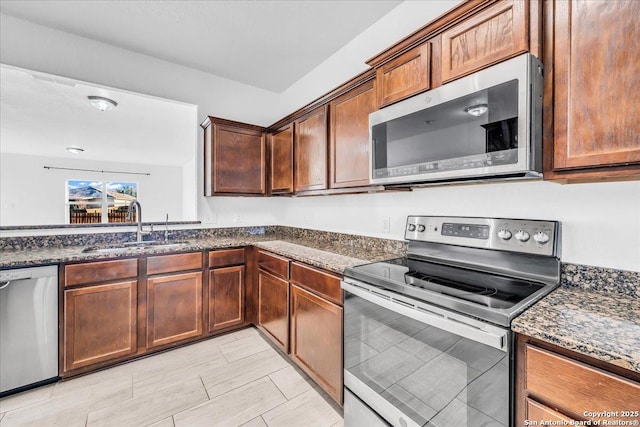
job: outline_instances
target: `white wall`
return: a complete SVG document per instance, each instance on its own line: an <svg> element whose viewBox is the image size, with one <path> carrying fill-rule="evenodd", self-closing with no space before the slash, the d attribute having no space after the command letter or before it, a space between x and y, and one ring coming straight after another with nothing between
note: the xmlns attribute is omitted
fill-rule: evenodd
<svg viewBox="0 0 640 427"><path fill-rule="evenodd" d="M64 224L66 219L65 196L66 181L70 179L77 180L101 181L108 180L137 182L139 193L138 199L143 207L143 221L164 221L167 212L170 219L184 218L182 198L183 188L183 167L174 167L119 163L115 163L21 155L4 152L0 157L0 219L3 226L19 225ZM137 175L130 175L46 169L44 165L58 167L92 169L149 173L151 176Z"/></svg>
<svg viewBox="0 0 640 427"><path fill-rule="evenodd" d="M310 197L285 200L285 206L279 219L281 223L294 226L367 235L402 240L407 215L478 216L557 220L562 222L562 261L640 271L640 182L632 182L560 185L548 181L491 183L421 188L413 191L349 196ZM390 233L381 232L383 217L390 217Z"/></svg>

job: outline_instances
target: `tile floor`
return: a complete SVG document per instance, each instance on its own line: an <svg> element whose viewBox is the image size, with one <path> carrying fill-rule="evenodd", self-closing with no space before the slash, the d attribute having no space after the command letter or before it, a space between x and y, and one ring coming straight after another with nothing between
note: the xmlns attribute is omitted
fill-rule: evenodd
<svg viewBox="0 0 640 427"><path fill-rule="evenodd" d="M341 410L312 381L269 345L254 327L236 332L74 379L29 391L0 400L0 426L5 427L17 426L60 427L127 426L181 427L216 426L305 426L330 427L343 425Z"/></svg>

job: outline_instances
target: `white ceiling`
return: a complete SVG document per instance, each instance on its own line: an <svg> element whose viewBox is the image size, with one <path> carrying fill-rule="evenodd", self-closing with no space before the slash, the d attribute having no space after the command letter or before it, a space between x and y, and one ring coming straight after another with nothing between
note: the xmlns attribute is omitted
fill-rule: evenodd
<svg viewBox="0 0 640 427"><path fill-rule="evenodd" d="M254 0L250 1L148 1L113 1L97 0L87 1L35 0L25 1L1 0L0 11L6 14L203 71L278 93L286 89L399 4L401 0L281 1Z"/></svg>
<svg viewBox="0 0 640 427"><path fill-rule="evenodd" d="M192 105L103 88L48 75L2 66L0 70L1 91L0 96L0 152L54 157L174 166L181 166L194 159L197 118L197 108ZM88 103L88 95L97 95L115 100L119 104L114 110L102 112ZM77 155L67 152L65 147L76 146L85 149L84 153Z"/></svg>

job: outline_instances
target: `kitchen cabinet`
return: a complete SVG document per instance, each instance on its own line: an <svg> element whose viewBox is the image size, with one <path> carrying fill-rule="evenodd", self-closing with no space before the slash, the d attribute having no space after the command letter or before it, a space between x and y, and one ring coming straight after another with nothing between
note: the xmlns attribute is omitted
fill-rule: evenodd
<svg viewBox="0 0 640 427"><path fill-rule="evenodd" d="M245 306L245 263L244 249L233 249L209 252L209 267L214 267L209 269L208 292L208 332L213 332L244 324L245 318L244 314Z"/></svg>
<svg viewBox="0 0 640 427"><path fill-rule="evenodd" d="M376 71L377 91L377 105L381 108L424 91L430 88L430 42L425 42L420 45L413 48L379 67Z"/></svg>
<svg viewBox="0 0 640 427"><path fill-rule="evenodd" d="M517 340L516 369L517 373L516 388L516 425L525 425L523 420L588 421L613 421L618 418L629 421L640 420L640 416L636 413L621 417L603 417L594 413L604 411L612 412L637 411L640 406L640 375L549 344L540 342L518 335Z"/></svg>
<svg viewBox="0 0 640 427"><path fill-rule="evenodd" d="M441 78L443 83L463 76L519 54L529 50L529 38L527 22L529 2L518 0L502 0L484 9L445 31L441 35L441 59L440 66Z"/></svg>
<svg viewBox="0 0 640 427"><path fill-rule="evenodd" d="M261 127L243 123L230 121L209 116L201 125L204 130L204 168L205 196L236 194L260 195L266 193L266 148L265 129Z"/></svg>
<svg viewBox="0 0 640 427"><path fill-rule="evenodd" d="M61 324L60 350L61 356L60 371L61 375L90 366L124 358L135 353L137 349L137 289L138 263L136 259L95 262L69 265L64 267L63 280L63 302Z"/></svg>
<svg viewBox="0 0 640 427"><path fill-rule="evenodd" d="M296 285L292 284L290 301L291 321L291 356L294 361L330 395L336 402L341 403L343 390L342 367L342 326L343 308Z"/></svg>
<svg viewBox="0 0 640 427"><path fill-rule="evenodd" d="M376 79L366 82L332 101L329 106L330 116L330 181L329 188L335 188L365 186L369 185L369 114L377 110L376 95Z"/></svg>
<svg viewBox="0 0 640 427"><path fill-rule="evenodd" d="M289 260L285 258L258 250L258 326L274 343L287 354L289 350Z"/></svg>
<svg viewBox="0 0 640 427"><path fill-rule="evenodd" d="M295 121L294 150L294 188L295 192L311 190L321 190L327 188L327 104L317 108L306 115Z"/></svg>
<svg viewBox="0 0 640 427"><path fill-rule="evenodd" d="M290 320L290 346L291 358L337 402L342 405L343 393L343 343L342 339L343 327L343 293L340 285L341 277L298 262L291 262Z"/></svg>
<svg viewBox="0 0 640 427"><path fill-rule="evenodd" d="M147 258L146 313L147 349L159 347L202 335L202 305L203 283L202 277L203 257L201 252L155 256Z"/></svg>
<svg viewBox="0 0 640 427"><path fill-rule="evenodd" d="M270 194L292 193L294 189L293 182L293 176L294 164L293 160L294 134L294 124L290 123L277 131L270 135L269 151L270 155L269 182L270 190Z"/></svg>
<svg viewBox="0 0 640 427"><path fill-rule="evenodd" d="M545 179L573 181L586 181L604 179L620 179L640 176L640 93L637 89L640 79L640 50L637 45L640 34L638 23L640 12L640 2L564 0L543 2L544 37L543 50L545 69L544 117Z"/></svg>
<svg viewBox="0 0 640 427"><path fill-rule="evenodd" d="M202 335L202 272L187 273L156 276L148 279L147 286L147 349L174 343Z"/></svg>
<svg viewBox="0 0 640 427"><path fill-rule="evenodd" d="M137 280L132 280L99 285L95 285L66 290L64 294L64 330L63 373L76 369L128 356L136 352L137 346Z"/></svg>

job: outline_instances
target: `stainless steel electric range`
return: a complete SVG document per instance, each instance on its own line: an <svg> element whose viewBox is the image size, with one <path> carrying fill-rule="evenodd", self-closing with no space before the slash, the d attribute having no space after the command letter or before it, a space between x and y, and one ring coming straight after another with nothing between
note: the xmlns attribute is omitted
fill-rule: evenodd
<svg viewBox="0 0 640 427"><path fill-rule="evenodd" d="M558 286L560 275L560 223L553 221L456 217L408 216L404 237L409 241L407 257L347 268L342 286L344 290L344 345L345 423L346 427L399 426L436 426L440 427L509 426L513 424L513 339L509 328L512 320L528 307Z"/></svg>

